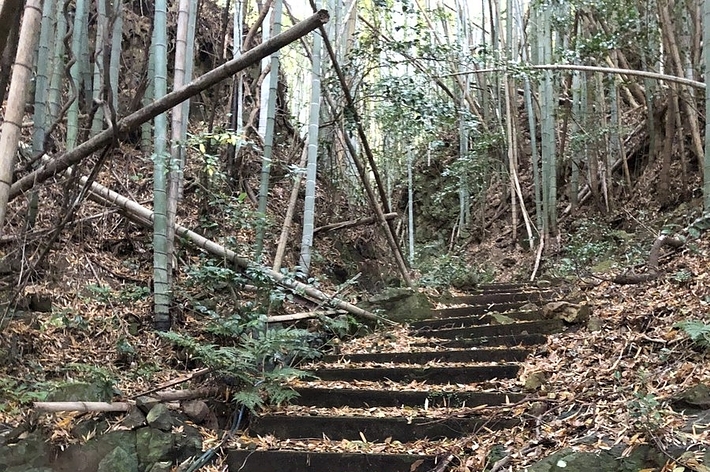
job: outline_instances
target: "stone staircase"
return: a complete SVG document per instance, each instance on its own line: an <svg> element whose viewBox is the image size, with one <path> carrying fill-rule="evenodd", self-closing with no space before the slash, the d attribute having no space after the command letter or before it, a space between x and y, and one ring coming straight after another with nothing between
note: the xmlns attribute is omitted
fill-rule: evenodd
<svg viewBox="0 0 710 472"><path fill-rule="evenodd" d="M251 472L274 471L285 472L422 472L447 470L442 455L421 455L414 445L405 453L384 453L394 441L405 444L422 440L440 441L474 435L483 428L492 429L510 428L520 423L516 418L487 417L478 413L476 407L502 405L522 400L526 396L518 391L491 391L490 384L518 377L521 362L531 353L531 346L546 342L546 335L565 329L560 319L543 319L540 309L531 309L530 303L538 305L561 298L555 290L526 285L496 284L483 286L468 295L451 300L457 307L434 310L432 318L411 323L408 329L419 341L411 346L413 352L382 352L325 357L310 370L321 380L313 385L299 388L298 406L270 412L251 419L248 433L255 437L275 437L278 447L271 450L236 449L229 452L227 460L230 471ZM320 452L329 448L318 441L336 443L342 440L367 443L367 452ZM386 410L387 414L369 414Z"/></svg>

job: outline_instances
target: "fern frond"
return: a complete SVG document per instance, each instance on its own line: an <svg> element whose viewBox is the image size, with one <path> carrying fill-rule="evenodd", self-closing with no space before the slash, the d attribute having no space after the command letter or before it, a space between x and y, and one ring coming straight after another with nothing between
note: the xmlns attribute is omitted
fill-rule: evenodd
<svg viewBox="0 0 710 472"><path fill-rule="evenodd" d="M252 412L264 407L264 402L258 390L252 389L246 389L235 393L233 397L234 401L241 405L243 405Z"/></svg>
<svg viewBox="0 0 710 472"><path fill-rule="evenodd" d="M691 339L693 341L706 348L710 348L710 324L707 324L701 321L692 320L676 323L674 326L684 331Z"/></svg>
<svg viewBox="0 0 710 472"><path fill-rule="evenodd" d="M285 366L277 367L271 371L264 373L264 378L269 381L278 382L282 382L292 378L296 378L301 379L310 377L313 378L317 378L312 374L302 370Z"/></svg>
<svg viewBox="0 0 710 472"><path fill-rule="evenodd" d="M290 388L274 384L264 384L263 389L268 399L270 404L279 405L286 403L298 397L300 395L296 391Z"/></svg>

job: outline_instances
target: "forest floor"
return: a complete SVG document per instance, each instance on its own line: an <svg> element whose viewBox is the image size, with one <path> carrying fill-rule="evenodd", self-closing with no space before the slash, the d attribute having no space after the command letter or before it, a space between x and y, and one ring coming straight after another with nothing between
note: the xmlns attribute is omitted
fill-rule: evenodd
<svg viewBox="0 0 710 472"><path fill-rule="evenodd" d="M510 391L524 391L530 400L498 409L498 413L523 418L525 427L482 434L445 443L446 451L426 441L392 447L392 452L455 453L461 460L460 471L482 470L493 449L503 447L510 457L509 466L515 471L569 445L582 450L598 450L621 444L631 446L647 443L666 449L701 445L710 448L710 432L685 429L687 416L671 408L672 401L681 392L701 382L710 385L709 351L692 342L676 323L693 320L710 324L710 238L706 235L662 257L663 275L654 281L633 285L619 285L595 276L575 279L570 297L590 304L593 323L587 328L554 335L525 362L520 377L500 386ZM26 420L52 431L52 440L58 444L82 442L82 438L72 437L71 430L83 415L71 414L30 415L30 401L41 398L55 381L86 377L108 376L121 398L129 398L162 383L182 377L189 369L176 351L149 329L151 306L144 292L124 280L124 290L116 290L117 275L129 273L117 257L79 254L67 246L58 251L67 264L62 280L49 279L29 286L26 292L52 294L52 311L11 320L0 334L4 351L0 368L0 387L5 398L0 413L0 422L13 427ZM414 341L401 330L383 330L343 343L342 354L364 352L385 346L403 353ZM204 322L198 314L185 310L181 323L182 329L194 329ZM220 441L220 432L204 428L205 448ZM353 449L347 442L316 445L335 451ZM273 438L266 437L260 447L274 447ZM205 470L222 470L219 461ZM204 380L197 380L185 386L198 387ZM137 324L142 327L136 333L130 326ZM534 388L526 381L535 376ZM114 290L105 281L112 277Z"/></svg>
<svg viewBox="0 0 710 472"><path fill-rule="evenodd" d="M460 471L483 470L492 450L502 447L509 455L513 471L563 448L598 449L617 444L653 444L663 448L710 444L709 431L695 432L684 429L687 417L671 408L672 399L684 390L701 382L710 385L709 356L676 323L692 320L710 323L710 236L706 233L678 248L661 254L659 279L635 285L620 285L607 281L626 267L642 268L654 239L664 226L678 231L692 221L692 210L683 205L672 215L649 214L642 220L643 209L620 210L611 218L578 218L567 224L559 250L544 254L537 275L574 287L570 297L591 305L593 326L552 336L527 359L518 378L498 384L500 388L528 393L530 400L486 412L521 417L526 426L438 444L422 441L415 444L391 445L391 452L454 453L461 459ZM152 330L150 285L152 261L150 232L127 222L117 213L87 202L77 216L78 222L65 231L20 296L17 316L0 316L0 431L23 424L48 430L57 446L85 440L72 434L75 425L90 416L72 413L38 414L31 412L32 401L42 400L57 383L75 380L101 381L115 391L114 401L132 398L157 386L183 377L201 366ZM181 249L179 281L175 330L201 337L210 316L194 308L194 300L215 301L211 309L218 312L255 307L264 293L234 289L218 265L208 266L199 250ZM486 243L475 244L455 269L477 271L496 282L528 280L537 256L513 244L504 218L494 223ZM376 229L372 226L318 238L320 289L333 293L339 288L325 270L339 264L347 267L346 255L358 254L360 266L386 273L382 252L366 252L377 244ZM366 351L376 346L406 351L413 342L402 329L385 329L341 343L343 354ZM136 201L150 201L150 190L142 175L136 159L124 159L116 172ZM181 218L196 229L205 213L243 207L203 201L198 194L188 194L186 208L195 209ZM228 226L230 222L247 222L254 214L225 214L220 229L235 236L232 247L253 241L253 227L239 233ZM289 293L266 290L267 314L271 314L271 295L280 296L280 315L311 309L291 302ZM6 294L15 290L17 274L28 269L10 264L9 257L0 264ZM20 244L11 238L2 242L1 251L36 251L40 244ZM417 274L428 294L447 290L426 284L441 281L422 268ZM222 431L203 427L205 448L221 443ZM219 384L217 377L202 377L181 384L186 389ZM340 295L353 303L370 295L362 285ZM353 450L354 444L321 442L303 447L325 447L331 450ZM54 215L46 212L36 227L52 228ZM266 437L257 447L274 447L274 439ZM44 201L60 201L61 190L57 190ZM537 378L537 388L525 390L531 377ZM205 470L222 470L221 458ZM382 288L382 277L367 288ZM22 218L12 218L19 234ZM206 227L206 234L218 238L217 231ZM202 284L186 283L203 276ZM451 266L438 267L444 276ZM38 310L49 299L52 307ZM361 248L345 255L346 248ZM223 215L211 214L216 222Z"/></svg>

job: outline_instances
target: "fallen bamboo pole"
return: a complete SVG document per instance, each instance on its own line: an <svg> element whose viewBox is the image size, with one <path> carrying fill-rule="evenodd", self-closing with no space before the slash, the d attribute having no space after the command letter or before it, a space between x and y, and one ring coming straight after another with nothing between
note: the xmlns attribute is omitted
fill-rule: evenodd
<svg viewBox="0 0 710 472"><path fill-rule="evenodd" d="M321 226L314 229L314 234L319 232L326 231L330 231L353 227L363 225L377 223L377 217L364 217L359 219L353 220L344 221L336 223L333 223ZM394 212L384 214L385 219L389 221L394 219L398 217L398 213Z"/></svg>
<svg viewBox="0 0 710 472"><path fill-rule="evenodd" d="M226 248L183 226L176 224L175 229L175 234L187 239L200 248L211 254L225 259L244 269L250 269L265 275L278 284L296 293L303 293L321 301L333 308L344 310L357 317L392 325L396 323L323 292L309 285L305 284L285 275L254 263L248 259L227 248ZM116 206L124 210L126 216L136 223L152 229L153 212L139 204L93 181L90 187L89 198L98 203L105 206ZM80 177L80 184L85 186L88 181L88 177ZM64 173L71 175L71 170L67 169Z"/></svg>
<svg viewBox="0 0 710 472"><path fill-rule="evenodd" d="M339 314L343 314L347 313L343 310L328 310L319 312L315 311L298 313L283 315L275 315L267 317L266 322L269 323L278 323L282 322L295 321L314 318L321 316L329 316Z"/></svg>
<svg viewBox="0 0 710 472"><path fill-rule="evenodd" d="M72 402L33 402L33 409L38 412L83 412L122 412L129 411L133 405L125 402L91 402L76 401Z"/></svg>

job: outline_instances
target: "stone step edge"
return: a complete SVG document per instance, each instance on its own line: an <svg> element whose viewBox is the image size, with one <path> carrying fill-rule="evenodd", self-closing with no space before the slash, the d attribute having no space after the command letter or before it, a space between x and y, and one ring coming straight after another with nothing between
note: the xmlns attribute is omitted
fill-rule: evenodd
<svg viewBox="0 0 710 472"><path fill-rule="evenodd" d="M451 407L459 408L464 405L473 408L485 405L494 407L499 406L512 406L518 402L525 400L527 396L520 392L478 391L434 391L408 389L402 390L366 389L321 387L302 387L293 389L300 395L290 403L305 407L312 406L320 408L339 408L346 406L357 408L397 408L402 406L413 407L421 407L427 403L430 408Z"/></svg>
<svg viewBox="0 0 710 472"><path fill-rule="evenodd" d="M476 349L456 349L433 351L413 351L393 352L361 353L347 354L338 356L334 355L327 355L313 363L313 367L308 366L308 370L323 366L354 365L364 363L416 365L423 365L444 358L459 358L463 360L446 361L442 359L442 363L449 362L458 363L462 362L473 363L497 362L502 361L517 362L526 358L533 351L529 349L514 347L496 349L483 347ZM407 357L413 358L417 362L407 361ZM471 359L465 359L468 355Z"/></svg>
<svg viewBox="0 0 710 472"><path fill-rule="evenodd" d="M403 454L392 454L357 452L346 453L281 450L252 451L246 450L232 450L228 452L226 461L230 471L252 472L273 471L304 472L360 472L368 470L378 470L390 472L428 472L434 469L441 459L433 455Z"/></svg>
<svg viewBox="0 0 710 472"><path fill-rule="evenodd" d="M414 416L410 417L402 416L379 417L369 416L342 416L310 415L306 412L302 415L278 414L264 414L251 418L248 429L249 435L262 436L271 435L280 439L301 440L327 438L333 441L346 440L360 440L373 443L386 442L389 438L403 443L426 439L432 441L444 438L459 438L476 434L482 430L500 430L512 428L520 424L520 419L505 415L475 415L435 417Z"/></svg>

